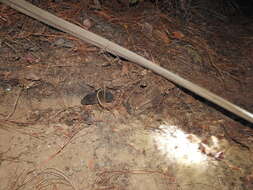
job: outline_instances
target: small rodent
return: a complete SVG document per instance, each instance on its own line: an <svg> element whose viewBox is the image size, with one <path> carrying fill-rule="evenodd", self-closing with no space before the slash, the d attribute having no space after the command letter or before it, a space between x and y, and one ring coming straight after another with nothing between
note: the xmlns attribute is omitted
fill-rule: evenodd
<svg viewBox="0 0 253 190"><path fill-rule="evenodd" d="M113 98L113 94L110 91L106 90L99 89L94 92L92 92L88 94L81 100L81 104L84 105L94 105L99 103L99 101L103 103L109 103L113 102L114 96Z"/></svg>

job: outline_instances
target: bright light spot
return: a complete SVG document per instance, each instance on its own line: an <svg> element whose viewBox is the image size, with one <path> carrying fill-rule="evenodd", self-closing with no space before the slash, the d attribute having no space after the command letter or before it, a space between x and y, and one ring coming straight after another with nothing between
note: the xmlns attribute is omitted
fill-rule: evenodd
<svg viewBox="0 0 253 190"><path fill-rule="evenodd" d="M158 128L161 130L156 131L153 136L155 141L158 148L163 154L167 155L170 159L174 159L177 163L187 164L191 164L198 163L205 161L208 157L200 151L200 146L201 140L197 137L196 136L191 134L187 134L178 128L179 127L173 126L162 125Z"/></svg>
<svg viewBox="0 0 253 190"><path fill-rule="evenodd" d="M211 136L211 139L213 143L213 147L218 148L220 148L219 141L217 137L213 136Z"/></svg>

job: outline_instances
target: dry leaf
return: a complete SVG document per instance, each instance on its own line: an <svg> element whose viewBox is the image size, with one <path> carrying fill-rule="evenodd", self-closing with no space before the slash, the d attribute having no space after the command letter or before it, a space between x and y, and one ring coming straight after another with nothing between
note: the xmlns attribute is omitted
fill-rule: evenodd
<svg viewBox="0 0 253 190"><path fill-rule="evenodd" d="M172 32L174 36L174 38L178 39L182 39L184 36L184 34L179 31L174 31L176 32Z"/></svg>

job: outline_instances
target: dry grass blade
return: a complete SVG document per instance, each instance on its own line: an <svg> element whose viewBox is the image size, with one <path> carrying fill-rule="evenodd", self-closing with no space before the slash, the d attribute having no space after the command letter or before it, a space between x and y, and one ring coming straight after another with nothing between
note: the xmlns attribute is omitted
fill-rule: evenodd
<svg viewBox="0 0 253 190"><path fill-rule="evenodd" d="M28 172L24 174L22 173L9 188L9 190L15 190L34 189L41 190L54 187L59 184L59 188L65 186L63 187L67 187L67 189L76 190L76 188L72 181L61 171L57 169L53 168L47 168L41 171L33 170Z"/></svg>
<svg viewBox="0 0 253 190"><path fill-rule="evenodd" d="M6 118L7 121L14 113L15 113L18 102L22 93L22 89L23 90L21 87L20 91L19 91L16 99L12 110L8 115Z"/></svg>

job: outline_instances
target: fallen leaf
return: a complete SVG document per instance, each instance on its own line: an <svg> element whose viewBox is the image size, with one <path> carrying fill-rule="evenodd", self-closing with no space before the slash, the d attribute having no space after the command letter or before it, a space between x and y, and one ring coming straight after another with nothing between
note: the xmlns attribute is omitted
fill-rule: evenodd
<svg viewBox="0 0 253 190"><path fill-rule="evenodd" d="M174 38L178 39L182 39L184 36L184 34L179 31L174 31L176 32L172 32L174 36Z"/></svg>
<svg viewBox="0 0 253 190"><path fill-rule="evenodd" d="M216 160L220 160L224 159L224 152L220 151L221 152L217 152L214 156L214 157Z"/></svg>

